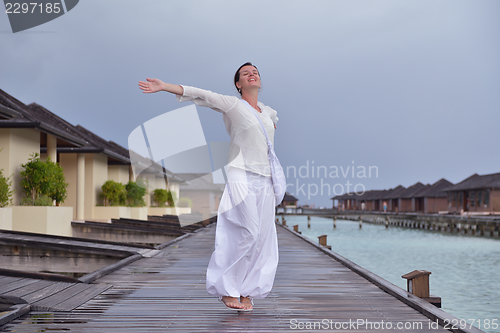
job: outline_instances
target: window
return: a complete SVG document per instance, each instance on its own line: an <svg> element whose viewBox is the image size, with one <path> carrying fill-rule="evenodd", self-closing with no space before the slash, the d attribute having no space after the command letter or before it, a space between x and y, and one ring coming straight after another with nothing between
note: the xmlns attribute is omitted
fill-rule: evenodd
<svg viewBox="0 0 500 333"><path fill-rule="evenodd" d="M481 207L482 197L482 195L483 191L477 191L477 196L476 200L477 204L477 207Z"/></svg>
<svg viewBox="0 0 500 333"><path fill-rule="evenodd" d="M469 191L469 199L470 207L475 207L475 198L476 192L474 191Z"/></svg>
<svg viewBox="0 0 500 333"><path fill-rule="evenodd" d="M458 202L457 198L458 196L456 192L453 192L453 199L452 206L455 207L457 206L457 202Z"/></svg>
<svg viewBox="0 0 500 333"><path fill-rule="evenodd" d="M459 208L462 208L463 206L463 192L460 192L459 195Z"/></svg>
<svg viewBox="0 0 500 333"><path fill-rule="evenodd" d="M485 190L484 193L484 206L486 209L489 205L489 194L490 194L489 190Z"/></svg>

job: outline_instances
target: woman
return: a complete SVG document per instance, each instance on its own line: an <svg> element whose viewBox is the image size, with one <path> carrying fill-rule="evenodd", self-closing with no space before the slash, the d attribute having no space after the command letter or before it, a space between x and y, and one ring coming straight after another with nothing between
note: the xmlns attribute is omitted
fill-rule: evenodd
<svg viewBox="0 0 500 333"><path fill-rule="evenodd" d="M256 116L260 118L265 128L270 141L274 141L275 124L278 120L276 111L258 101L258 95L261 84L260 74L255 66L250 63L245 63L235 72L234 83L242 98L217 94L209 91L192 87L170 84L157 79L148 79L138 83L144 94L165 91L175 94L179 101L191 101L200 106L205 106L222 113L226 128L231 140L227 173L227 183L219 206L216 233L215 248L208 267L206 284L208 293L217 296L228 308L243 311L253 310L253 298L265 298L271 290L273 284L278 262L278 248L275 222L275 199L272 184L267 142L261 125Z"/></svg>

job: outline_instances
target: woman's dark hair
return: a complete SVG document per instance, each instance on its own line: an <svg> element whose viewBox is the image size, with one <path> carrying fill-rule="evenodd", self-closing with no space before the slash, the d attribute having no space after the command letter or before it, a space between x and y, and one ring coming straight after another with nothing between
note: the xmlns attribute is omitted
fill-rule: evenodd
<svg viewBox="0 0 500 333"><path fill-rule="evenodd" d="M246 66L252 66L256 69L260 77L260 74L256 66L254 65L250 62L247 62L245 63L239 67L235 74L234 79L234 84L237 90L240 94L241 96L241 89L239 89L236 85L240 78L240 72L241 68L245 67Z"/></svg>

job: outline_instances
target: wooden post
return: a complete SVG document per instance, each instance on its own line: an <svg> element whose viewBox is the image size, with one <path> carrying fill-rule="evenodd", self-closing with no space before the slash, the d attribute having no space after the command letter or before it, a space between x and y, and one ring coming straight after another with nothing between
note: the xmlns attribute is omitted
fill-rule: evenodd
<svg viewBox="0 0 500 333"><path fill-rule="evenodd" d="M402 278L407 279L407 291L418 297L430 297L429 288L429 276L431 272L423 270L415 270L402 276Z"/></svg>
<svg viewBox="0 0 500 333"><path fill-rule="evenodd" d="M436 296L431 296L430 293L429 280L429 276L431 272L423 270L415 270L402 276L402 278L407 279L407 291L412 294L423 299L436 306L441 308L441 298Z"/></svg>
<svg viewBox="0 0 500 333"><path fill-rule="evenodd" d="M85 221L85 199L84 201L85 195L85 154L79 152L77 155L77 196L76 194L77 200L77 207L76 205L77 219L79 221Z"/></svg>
<svg viewBox="0 0 500 333"><path fill-rule="evenodd" d="M299 226L298 225L294 225L293 228L294 231L298 233L299 232L298 228Z"/></svg>
<svg viewBox="0 0 500 333"><path fill-rule="evenodd" d="M359 229L363 228L362 227L362 219L360 215L359 220Z"/></svg>
<svg viewBox="0 0 500 333"><path fill-rule="evenodd" d="M385 227L388 228L389 226L389 219L387 216L385 222Z"/></svg>
<svg viewBox="0 0 500 333"><path fill-rule="evenodd" d="M327 245L327 235L320 235L322 236L318 236L319 242L320 245L326 247L331 250L331 246Z"/></svg>
<svg viewBox="0 0 500 333"><path fill-rule="evenodd" d="M333 227L336 228L336 222L337 218L335 217L334 216L333 223Z"/></svg>
<svg viewBox="0 0 500 333"><path fill-rule="evenodd" d="M308 228L312 227L311 226L310 219L311 219L310 215L307 216Z"/></svg>
<svg viewBox="0 0 500 333"><path fill-rule="evenodd" d="M285 226L287 226L286 221L284 218L282 221L282 225Z"/></svg>

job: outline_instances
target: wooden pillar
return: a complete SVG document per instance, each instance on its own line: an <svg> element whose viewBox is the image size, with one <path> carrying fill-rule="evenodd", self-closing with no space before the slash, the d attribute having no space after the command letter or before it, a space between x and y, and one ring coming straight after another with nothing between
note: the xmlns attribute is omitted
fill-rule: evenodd
<svg viewBox="0 0 500 333"><path fill-rule="evenodd" d="M53 162L57 162L57 138L54 136L50 134L47 134L47 157L51 157L50 158Z"/></svg>
<svg viewBox="0 0 500 333"><path fill-rule="evenodd" d="M320 235L322 236L318 236L319 243L320 245L328 248L329 249L331 249L331 246L327 245L327 235Z"/></svg>
<svg viewBox="0 0 500 333"><path fill-rule="evenodd" d="M361 230L362 226L362 219L360 215L359 220L359 227Z"/></svg>
<svg viewBox="0 0 500 333"><path fill-rule="evenodd" d="M441 298L436 296L431 296L430 293L429 280L429 276L431 272L423 270L415 270L411 272L402 276L402 278L407 279L407 290L408 292L433 304L438 307L441 307Z"/></svg>
<svg viewBox="0 0 500 333"><path fill-rule="evenodd" d="M294 225L293 228L293 229L295 232L299 232L298 228L299 226L298 225Z"/></svg>
<svg viewBox="0 0 500 333"><path fill-rule="evenodd" d="M135 181L134 176L134 172L132 164L129 167L129 181ZM168 190L168 182L165 176L166 184L167 187L166 187Z"/></svg>
<svg viewBox="0 0 500 333"><path fill-rule="evenodd" d="M385 227L388 228L389 226L389 219L387 216L385 222Z"/></svg>
<svg viewBox="0 0 500 333"><path fill-rule="evenodd" d="M308 228L312 227L311 226L310 218L311 219L310 215L309 214L307 217Z"/></svg>
<svg viewBox="0 0 500 333"><path fill-rule="evenodd" d="M336 228L336 222L337 218L335 216L333 219L333 227Z"/></svg>
<svg viewBox="0 0 500 333"><path fill-rule="evenodd" d="M418 297L429 297L430 295L429 280L429 276L431 272L423 270L415 270L411 272L402 276L402 278L407 279L407 291Z"/></svg>
<svg viewBox="0 0 500 333"><path fill-rule="evenodd" d="M77 213L77 220L81 221L85 220L84 211L85 184L85 154L79 153L77 156L77 205L76 209Z"/></svg>

